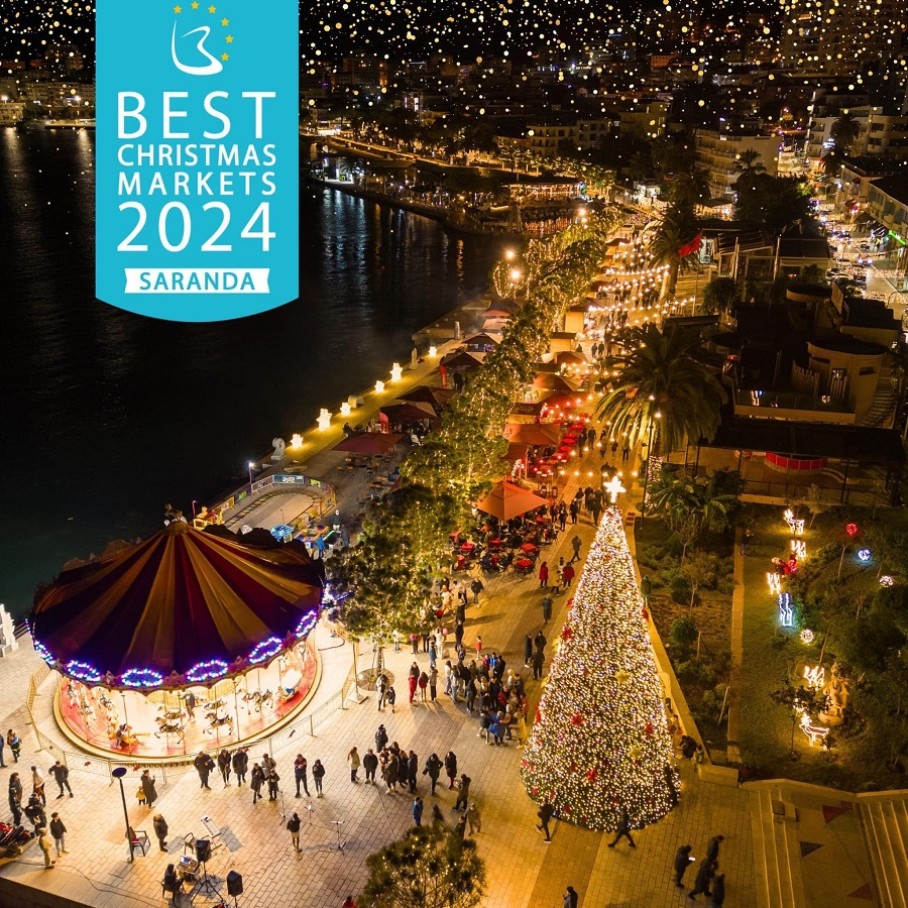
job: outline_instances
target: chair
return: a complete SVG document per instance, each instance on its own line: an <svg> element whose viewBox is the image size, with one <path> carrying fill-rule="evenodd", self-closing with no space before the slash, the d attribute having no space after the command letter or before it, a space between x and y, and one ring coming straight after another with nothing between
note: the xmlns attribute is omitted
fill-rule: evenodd
<svg viewBox="0 0 908 908"><path fill-rule="evenodd" d="M149 840L147 832L143 830L137 830L139 831L134 831L129 841L131 855L136 849L141 850L142 855L145 856L149 847Z"/></svg>

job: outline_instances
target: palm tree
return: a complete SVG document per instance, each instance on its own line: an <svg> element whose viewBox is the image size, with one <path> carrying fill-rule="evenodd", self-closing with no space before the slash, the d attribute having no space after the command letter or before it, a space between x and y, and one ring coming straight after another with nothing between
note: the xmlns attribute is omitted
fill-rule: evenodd
<svg viewBox="0 0 908 908"><path fill-rule="evenodd" d="M836 149L844 155L858 138L861 130L860 124L854 116L849 112L845 110L836 120L833 124L831 130L831 137L835 144Z"/></svg>
<svg viewBox="0 0 908 908"><path fill-rule="evenodd" d="M598 416L611 425L612 435L616 437L627 435L628 443L633 444L658 424L659 430L653 446L667 452L678 449L689 439L696 442L702 437L712 440L720 423L720 409L725 399L725 392L717 379L703 366L691 358L691 353L700 340L675 329L664 335L654 324L630 330L625 344L626 353L616 358L616 363L621 370L611 389L604 394L597 407Z"/></svg>
<svg viewBox="0 0 908 908"><path fill-rule="evenodd" d="M701 169L695 168L690 171L674 174L668 184L667 198L670 203L687 208L691 208L709 199L709 184L706 172Z"/></svg>
<svg viewBox="0 0 908 908"><path fill-rule="evenodd" d="M693 240L697 233L697 223L690 206L672 205L666 212L653 234L649 248L651 264L655 266L668 266L662 292L663 298L674 298L679 274L695 269L694 250L682 254L686 246Z"/></svg>
<svg viewBox="0 0 908 908"><path fill-rule="evenodd" d="M754 185L754 179L757 175L766 171L766 167L762 162L760 153L755 149L745 149L733 164L733 170L739 174L735 183L735 188L739 191L745 187L752 189Z"/></svg>

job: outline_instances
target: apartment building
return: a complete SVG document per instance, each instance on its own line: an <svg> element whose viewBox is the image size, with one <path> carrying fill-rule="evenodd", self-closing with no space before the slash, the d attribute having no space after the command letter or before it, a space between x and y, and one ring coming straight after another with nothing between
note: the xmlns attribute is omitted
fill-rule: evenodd
<svg viewBox="0 0 908 908"><path fill-rule="evenodd" d="M743 134L722 132L718 130L698 129L695 134L695 149L697 165L706 171L712 198L717 199L733 198L734 185L739 176L738 163L745 152L754 151L760 156L756 163L762 164L767 174L777 176L780 138L756 133Z"/></svg>

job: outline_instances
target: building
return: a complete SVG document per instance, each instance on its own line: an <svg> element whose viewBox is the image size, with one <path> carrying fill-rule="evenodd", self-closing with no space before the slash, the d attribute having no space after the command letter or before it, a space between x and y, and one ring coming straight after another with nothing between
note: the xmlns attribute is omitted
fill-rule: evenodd
<svg viewBox="0 0 908 908"><path fill-rule="evenodd" d="M902 174L882 178L872 183L868 188L867 195L866 214L885 231L883 235L886 243L884 247L885 258L877 263L877 268L890 272L890 280L897 290L904 290L908 284L908 176Z"/></svg>
<svg viewBox="0 0 908 908"><path fill-rule="evenodd" d="M4 96L0 96L0 127L5 126L13 126L20 122L24 119L26 106L25 102L21 101L8 100Z"/></svg>
<svg viewBox="0 0 908 908"><path fill-rule="evenodd" d="M881 106L844 107L860 127L857 137L847 150L849 157L873 156L888 157L898 160L908 160L908 115L886 115ZM839 113L812 117L809 126L806 153L809 165L816 167L834 145L832 134Z"/></svg>
<svg viewBox="0 0 908 908"><path fill-rule="evenodd" d="M696 165L706 170L711 196L716 199L732 198L734 194L734 185L739 176L738 163L745 152L754 151L759 155L756 164L762 164L766 174L777 176L780 138L754 132L746 133L728 133L717 130L698 129L695 134Z"/></svg>

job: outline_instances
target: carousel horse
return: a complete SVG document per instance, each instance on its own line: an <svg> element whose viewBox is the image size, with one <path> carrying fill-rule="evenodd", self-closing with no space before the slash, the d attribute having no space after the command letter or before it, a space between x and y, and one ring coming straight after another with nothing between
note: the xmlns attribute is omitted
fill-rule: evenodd
<svg viewBox="0 0 908 908"><path fill-rule="evenodd" d="M180 722L184 716L183 710L179 709L170 708L163 704L158 706L158 710L164 714L156 719L160 725L162 719L176 722Z"/></svg>
<svg viewBox="0 0 908 908"><path fill-rule="evenodd" d="M272 699L273 695L271 690L248 692L244 694L242 699L247 703L251 701L254 704L255 712L261 712L264 705L272 706Z"/></svg>
<svg viewBox="0 0 908 908"><path fill-rule="evenodd" d="M209 727L203 731L207 734L212 734L217 729L223 726L228 726L229 734L233 735L233 717L228 714L224 708L220 708L216 713L208 713Z"/></svg>
<svg viewBox="0 0 908 908"><path fill-rule="evenodd" d="M102 707L108 710L112 710L114 705L112 700L110 700L106 694L102 692L100 696L100 703Z"/></svg>
<svg viewBox="0 0 908 908"><path fill-rule="evenodd" d="M155 738L159 738L161 734L168 735L175 734L182 739L184 734L183 729L182 722L178 721L170 721L161 717L157 717L156 722L157 722L159 731L154 733Z"/></svg>

